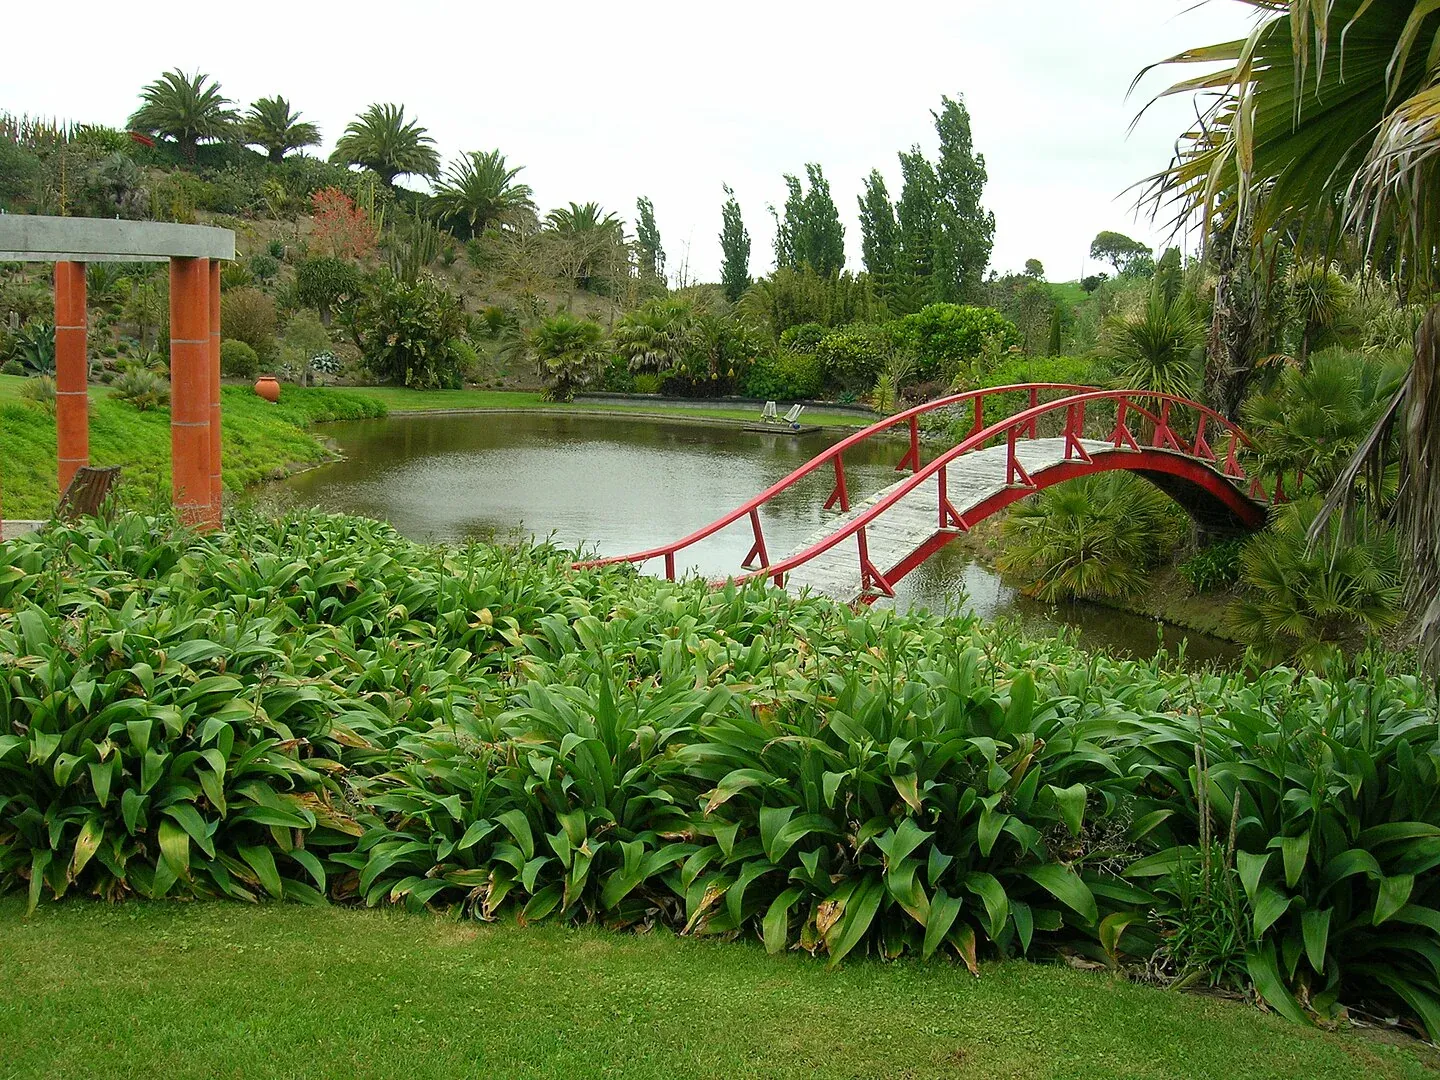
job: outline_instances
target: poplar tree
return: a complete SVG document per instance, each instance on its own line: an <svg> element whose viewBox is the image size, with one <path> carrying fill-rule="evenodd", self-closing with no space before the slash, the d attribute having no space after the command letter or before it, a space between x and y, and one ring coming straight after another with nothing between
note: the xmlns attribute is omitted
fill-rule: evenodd
<svg viewBox="0 0 1440 1080"><path fill-rule="evenodd" d="M896 205L897 235L896 267L892 293L897 302L896 311L902 313L917 310L931 300L931 282L937 226L938 181L935 172L918 145L908 151L898 153L902 175L902 194Z"/></svg>
<svg viewBox="0 0 1440 1080"><path fill-rule="evenodd" d="M992 250L995 225L994 215L983 207L981 200L988 176L983 155L974 152L970 118L963 101L944 96L940 113L932 112L939 140L939 154L935 170L939 198L934 274L932 291L936 300L956 302L973 299L978 293Z"/></svg>
<svg viewBox="0 0 1440 1080"><path fill-rule="evenodd" d="M845 267L844 230L821 165L812 163L806 165L809 188L804 201L805 210L804 227L798 253L816 272L825 277L836 275Z"/></svg>
<svg viewBox="0 0 1440 1080"><path fill-rule="evenodd" d="M722 230L719 236L722 252L721 282L726 296L732 302L737 301L750 285L749 266L751 251L751 239L743 220L741 209L730 186L726 184L723 189L727 197L722 207Z"/></svg>
<svg viewBox="0 0 1440 1080"><path fill-rule="evenodd" d="M898 242L898 232L895 211L883 176L878 169L873 169L864 183L864 195L857 198L862 238L862 256L865 268L876 285L882 292L887 290L894 281Z"/></svg>
<svg viewBox="0 0 1440 1080"><path fill-rule="evenodd" d="M654 217L653 203L648 197L642 196L637 199L638 218L636 225L636 249L639 268L642 276L651 276L663 282L665 278L665 267L666 257Z"/></svg>

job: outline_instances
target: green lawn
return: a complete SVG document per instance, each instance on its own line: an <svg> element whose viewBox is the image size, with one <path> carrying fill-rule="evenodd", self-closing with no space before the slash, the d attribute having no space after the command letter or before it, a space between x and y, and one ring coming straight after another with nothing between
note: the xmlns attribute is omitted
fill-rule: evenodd
<svg viewBox="0 0 1440 1080"><path fill-rule="evenodd" d="M1110 976L1018 962L986 966L978 980L955 964L851 963L834 972L801 955L773 959L754 946L544 926L482 925L388 912L211 903L103 905L79 900L43 906L28 920L20 898L0 899L0 1078L303 1077L730 1077L1201 1078L1389 1078L1434 1076L1421 1065L1421 1048L1389 1046L1354 1032L1331 1034L1287 1023L1244 1005L1138 987Z"/></svg>
<svg viewBox="0 0 1440 1080"><path fill-rule="evenodd" d="M348 390L382 401L391 411L438 411L464 409L535 408L694 418L760 421L760 405L735 407L689 408L657 402L640 402L629 404L578 402L572 405L558 405L544 401L538 392L466 390L444 391L423 391L394 387L355 387ZM873 423L876 418L854 413L807 410L803 418L806 423L858 427Z"/></svg>
<svg viewBox="0 0 1440 1080"><path fill-rule="evenodd" d="M222 395L225 487L234 494L258 481L280 474L290 464L324 461L330 453L308 430L319 421L384 415L383 406L347 391L288 389L278 407L263 401L246 387L225 386ZM171 439L169 410L140 412L99 386L91 388L90 458L95 465L121 465L123 499L134 506L169 500ZM0 509L10 518L47 517L57 501L55 419L19 399L20 377L0 376Z"/></svg>

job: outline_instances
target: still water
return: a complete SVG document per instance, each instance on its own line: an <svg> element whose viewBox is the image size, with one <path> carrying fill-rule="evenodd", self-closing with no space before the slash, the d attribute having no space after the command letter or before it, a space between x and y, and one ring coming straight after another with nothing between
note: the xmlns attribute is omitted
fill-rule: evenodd
<svg viewBox="0 0 1440 1080"><path fill-rule="evenodd" d="M528 534L605 556L652 548L695 530L763 490L835 441L833 432L797 435L745 432L737 427L640 419L519 413L417 416L326 425L325 432L346 458L274 484L262 500L277 507L300 504L385 519L405 535L421 540L506 539ZM1189 662L1231 661L1239 654L1231 644L1098 606L1080 604L1054 608L1030 600L954 546L943 550L899 583L894 603L903 609L972 610L983 617L1012 619L1038 633L1069 625L1080 630L1082 643L1146 657L1154 653L1159 635L1172 652L1185 640ZM824 526L829 515L820 509L834 481L827 466L770 502L760 513L771 558L789 552ZM681 554L680 564L711 577L737 572L753 540L748 520L744 519ZM852 501L892 483L904 443L873 439L845 455ZM658 560L645 569L664 572Z"/></svg>

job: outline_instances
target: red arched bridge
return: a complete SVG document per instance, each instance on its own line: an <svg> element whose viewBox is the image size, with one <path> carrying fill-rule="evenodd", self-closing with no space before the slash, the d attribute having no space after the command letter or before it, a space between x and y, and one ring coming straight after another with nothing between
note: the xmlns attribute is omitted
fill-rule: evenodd
<svg viewBox="0 0 1440 1080"><path fill-rule="evenodd" d="M669 544L636 553L588 561L583 566L663 560L666 578L676 578L677 555L727 527L748 517L754 540L736 581L765 578L792 589L806 588L848 601L868 601L892 593L897 582L941 548L980 521L1024 497L1068 479L1120 469L1138 473L1177 501L1203 529L1223 532L1256 529L1265 522L1267 500L1258 480L1249 480L1239 458L1250 439L1235 424L1202 404L1172 394L1046 383L985 388L937 399L887 418L845 438L747 502L692 533ZM833 468L834 485L823 508L837 512L824 529L792 551L775 559L768 548L759 513L762 507L812 473ZM895 471L909 474L853 506L843 464L847 450L897 428L908 429L909 444ZM923 462L919 418L939 410L974 412L970 432L952 447ZM986 424L986 405L1006 404L1018 396L1022 407L996 422Z"/></svg>

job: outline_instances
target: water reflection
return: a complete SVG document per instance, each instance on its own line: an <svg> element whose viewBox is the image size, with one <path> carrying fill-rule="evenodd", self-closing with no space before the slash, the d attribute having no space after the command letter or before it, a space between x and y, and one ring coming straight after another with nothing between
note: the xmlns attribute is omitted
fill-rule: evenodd
<svg viewBox="0 0 1440 1080"><path fill-rule="evenodd" d="M417 539L447 541L532 534L608 556L656 546L693 531L781 478L835 441L834 433L799 435L745 432L740 428L665 421L524 413L420 416L327 425L324 434L338 444L347 458L275 484L261 500L277 508L298 503L389 520L400 532ZM943 550L899 584L895 605L953 611L959 604L985 617L1011 617L1042 633L1063 626L1079 627L1084 642L1145 657L1155 652L1157 622L1089 604L1054 609L1029 600L955 546ZM820 508L834 483L827 467L778 497L760 511L770 556L790 551L823 526L829 516ZM858 500L892 482L905 445L899 440L872 440L847 454L845 463L852 499ZM745 519L683 553L680 563L709 577L736 572L753 539ZM1187 651L1192 662L1234 659L1233 645L1190 633ZM1164 640L1173 650L1186 635L1169 627Z"/></svg>

